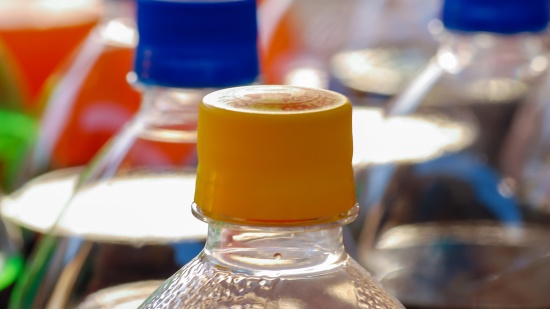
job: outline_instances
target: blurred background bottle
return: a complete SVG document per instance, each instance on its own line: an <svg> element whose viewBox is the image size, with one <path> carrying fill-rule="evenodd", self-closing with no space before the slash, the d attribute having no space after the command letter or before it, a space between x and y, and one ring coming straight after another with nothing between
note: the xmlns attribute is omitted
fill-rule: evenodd
<svg viewBox="0 0 550 309"><path fill-rule="evenodd" d="M367 95L381 96L380 99L394 95L403 89L407 82L424 66L435 53L438 45L434 36L438 34L440 28L440 22L436 17L441 1L437 0L431 0L419 2L412 0L375 0L373 1L357 1L356 7L353 11L346 34L348 35L344 49L331 57L330 62L331 71L340 85L355 93Z"/></svg>
<svg viewBox="0 0 550 309"><path fill-rule="evenodd" d="M134 114L138 110L140 98L137 90L132 87L127 80L127 74L131 71L134 48L137 43L137 30L135 29L134 0L110 0L104 2L105 14L101 23L93 29L78 48L48 79L40 95L39 108L42 114L40 128L40 133L25 175L27 179L52 170L85 165L96 153Z"/></svg>
<svg viewBox="0 0 550 309"><path fill-rule="evenodd" d="M550 299L545 291L549 277L534 273L524 273L524 266L535 263L549 252L545 240L550 232L545 225L550 218L535 207L526 207L512 194L518 184L507 177L502 161L504 146L518 108L526 101L529 93L536 92L548 67L547 52L543 43L543 35L548 23L548 1L543 1L445 0L442 12L442 20L447 32L442 35L439 50L428 66L387 106L387 118L380 117L380 131L373 132L386 141L381 149L356 139L355 143L362 143L360 157L364 154L364 168L356 173L360 203L369 205L360 241L360 261L393 293L409 308L537 308L550 306ZM377 164L367 163L368 148L382 155Z"/></svg>
<svg viewBox="0 0 550 309"><path fill-rule="evenodd" d="M71 168L85 165L107 141L113 135L130 119L139 107L139 93L125 80L131 67L134 48L137 42L137 33L134 20L134 2L130 0L110 0L103 3L105 8L101 23L94 28L72 54L55 69L45 83L35 110L41 115L37 131L32 131L32 142L28 142L15 158L20 164L11 164L10 180L12 189L25 184L16 194L3 200L3 204L12 197L19 203L36 203L45 197L40 192L49 194L46 200L50 203L42 207L42 211L25 212L26 206L2 207L2 215L23 228L24 242L23 250L26 255L31 251L37 236L35 232L44 232L58 214L52 212L52 204L62 205L70 195L70 189L64 194L52 194L47 190L53 185L69 185L75 180L80 168ZM29 179L51 171L46 177L36 179L26 185Z"/></svg>
<svg viewBox="0 0 550 309"><path fill-rule="evenodd" d="M138 5L138 28L140 35L134 63L136 84L142 93L141 107L135 116L97 155L78 177L70 170L59 170L33 180L3 202L4 213L10 207L18 215L19 223L31 229L44 232L50 228L51 234L41 238L28 268L14 292L10 308L97 308L121 306L135 307L163 281L203 249L207 226L192 217L190 207L195 181L197 108L202 97L216 88L253 83L259 76L255 6L248 1L222 1L219 9L206 12L200 8L211 2L187 2L181 10L182 2L139 0ZM208 27L195 27L205 20L211 20ZM239 10L244 5L253 10ZM62 204L60 197L69 201Z"/></svg>
<svg viewBox="0 0 550 309"><path fill-rule="evenodd" d="M260 44L262 52L262 68L266 84L286 84L324 88L338 91L351 96L353 104L372 105L380 106L390 97L402 89L408 80L426 64L437 48L436 38L442 28L436 17L441 1L437 0L424 1L396 0L354 0L344 1L322 0L260 0L259 5L260 33Z"/></svg>
<svg viewBox="0 0 550 309"><path fill-rule="evenodd" d="M32 111L35 106L35 100L42 87L44 82L59 63L63 61L86 36L91 29L98 23L101 15L100 3L95 0L75 0L71 1L57 0L1 0L0 5L0 39L12 55L15 63L21 72L25 94L25 110Z"/></svg>
<svg viewBox="0 0 550 309"><path fill-rule="evenodd" d="M260 48L262 57L262 73L266 84L285 84L323 88L328 88L330 83L328 61L334 53L343 48L349 37L348 29L353 12L363 0L338 1L326 0L317 1L307 0L259 0L259 9Z"/></svg>

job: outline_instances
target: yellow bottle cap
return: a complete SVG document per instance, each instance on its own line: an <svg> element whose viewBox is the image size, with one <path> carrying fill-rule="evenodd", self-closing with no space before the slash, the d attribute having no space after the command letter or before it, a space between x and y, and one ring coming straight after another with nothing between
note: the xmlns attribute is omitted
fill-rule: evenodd
<svg viewBox="0 0 550 309"><path fill-rule="evenodd" d="M199 110L198 139L198 154L199 162L195 195L196 210L207 218L226 222L253 225L303 225L337 221L347 216L356 203L352 165L352 109L349 100L343 95L325 90L286 86L245 86L217 91L207 95L201 104Z"/></svg>

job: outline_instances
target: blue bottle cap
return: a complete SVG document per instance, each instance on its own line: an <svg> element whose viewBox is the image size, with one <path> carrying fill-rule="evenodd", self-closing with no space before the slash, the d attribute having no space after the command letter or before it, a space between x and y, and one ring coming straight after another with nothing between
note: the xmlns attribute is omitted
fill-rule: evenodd
<svg viewBox="0 0 550 309"><path fill-rule="evenodd" d="M443 5L442 16L442 20L444 25L447 29L470 32L488 32L502 34L511 34L525 32L539 32L546 29L549 21L549 0L445 0Z"/></svg>
<svg viewBox="0 0 550 309"><path fill-rule="evenodd" d="M253 83L259 75L257 41L256 0L179 0L137 0L137 23L139 35L139 41L136 51L134 69L140 83L170 87L191 88L214 87L219 88Z"/></svg>

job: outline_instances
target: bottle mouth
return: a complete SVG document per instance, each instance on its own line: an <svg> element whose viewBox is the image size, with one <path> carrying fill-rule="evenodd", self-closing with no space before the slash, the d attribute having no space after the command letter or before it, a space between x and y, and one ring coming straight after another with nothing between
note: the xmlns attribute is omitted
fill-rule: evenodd
<svg viewBox="0 0 550 309"><path fill-rule="evenodd" d="M263 221L228 217L212 213L207 212L202 209L194 202L192 205L192 214L198 219L209 224L222 224L227 227L234 229L259 230L265 231L267 228L271 231L300 230L314 231L346 225L354 221L358 215L360 207L357 203L347 211L334 216L319 218L315 218L307 220L285 221Z"/></svg>

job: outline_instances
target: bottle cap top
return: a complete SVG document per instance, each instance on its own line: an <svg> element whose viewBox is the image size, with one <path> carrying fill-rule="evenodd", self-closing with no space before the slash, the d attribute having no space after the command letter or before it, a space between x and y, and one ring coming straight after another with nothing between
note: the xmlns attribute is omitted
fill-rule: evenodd
<svg viewBox="0 0 550 309"><path fill-rule="evenodd" d="M139 41L136 51L134 68L140 83L172 87L200 88L205 87L225 87L252 83L259 76L257 44L256 0L220 0L216 1L186 0L182 1L164 0L137 0L137 24L139 35Z"/></svg>
<svg viewBox="0 0 550 309"><path fill-rule="evenodd" d="M442 18L443 23L447 29L471 32L487 32L503 34L511 34L525 32L538 32L546 29L549 21L549 0L445 0L443 5Z"/></svg>
<svg viewBox="0 0 550 309"><path fill-rule="evenodd" d="M215 220L252 225L306 225L336 221L345 218L356 203L352 165L352 109L349 100L344 96L331 91L289 86L248 86L227 89L214 92L205 97L199 108L198 143L199 162L195 195L196 208L202 215Z"/></svg>

